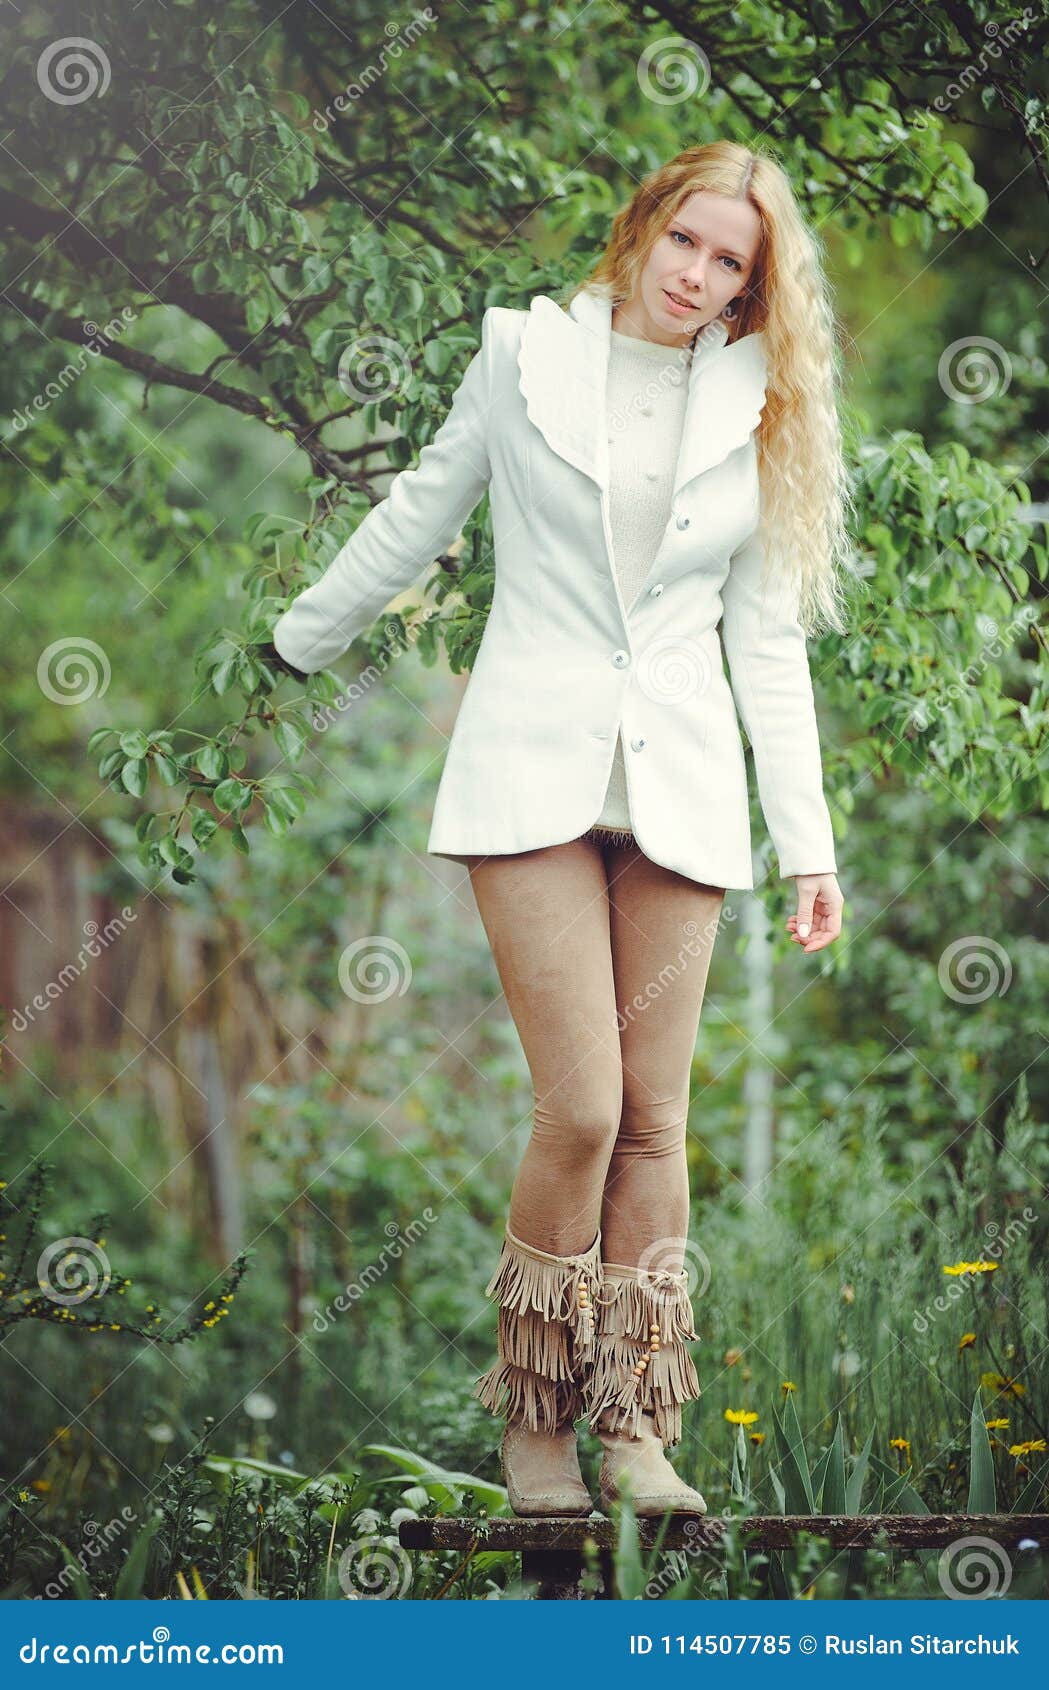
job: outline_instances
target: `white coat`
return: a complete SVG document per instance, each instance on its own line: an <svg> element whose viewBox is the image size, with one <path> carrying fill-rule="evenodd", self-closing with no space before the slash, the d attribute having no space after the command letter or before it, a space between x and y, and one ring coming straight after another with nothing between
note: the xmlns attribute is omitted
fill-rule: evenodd
<svg viewBox="0 0 1049 1690"><path fill-rule="evenodd" d="M692 358L684 424L667 527L633 605L624 604L611 563L608 436L604 396L612 311L606 295L587 287L566 311L547 295L533 297L529 311L492 306L484 312L481 343L455 392L449 412L415 467L400 472L318 581L299 596L276 624L273 643L288 661L307 673L327 666L450 545L488 488L495 555L494 599L450 740L426 850L443 857L514 853L573 839L587 830L602 809L617 733L622 732L631 823L639 846L651 859L700 882L734 890L753 887L747 779L735 701L753 747L760 802L783 876L837 871L804 635L796 616L797 597L780 582L758 600L763 550L756 534L760 495L754 434L764 403L767 369L764 335L755 332L729 344L722 321L704 331ZM730 672L724 675L719 621Z"/></svg>

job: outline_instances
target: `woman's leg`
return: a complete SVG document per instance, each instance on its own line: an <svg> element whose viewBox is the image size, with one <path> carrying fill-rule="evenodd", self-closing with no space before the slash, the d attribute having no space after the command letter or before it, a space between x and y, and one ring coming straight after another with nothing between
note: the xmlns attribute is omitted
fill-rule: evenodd
<svg viewBox="0 0 1049 1690"><path fill-rule="evenodd" d="M471 882L510 1011L530 1069L534 1098L533 1129L510 1195L509 1229L518 1239L560 1256L592 1247L599 1228L605 1175L620 1122L622 1103L621 1058L611 951L607 879L601 846L583 838L514 855L468 859Z"/></svg>
<svg viewBox="0 0 1049 1690"><path fill-rule="evenodd" d="M703 1495L680 1480L662 1450L681 1439L683 1405L701 1394L696 1370L686 1345L695 1338L688 1272L683 1268L689 1221L689 1197L685 1142L691 1059L725 889L705 886L650 861L634 842L606 846L610 908L610 931L619 1023L624 1097L620 1125L608 1170L601 1221L603 1270L601 1326L585 1390L588 1418L606 1448L600 1475L601 1496L607 1507L627 1477L639 1513L705 1512Z"/></svg>
<svg viewBox="0 0 1049 1690"><path fill-rule="evenodd" d="M621 1118L606 1177L601 1224L605 1261L675 1270L681 1266L689 1224L689 1193L685 1143L691 1065L704 995L725 889L705 886L650 861L636 844L607 847L611 950L619 1021L623 1098Z"/></svg>

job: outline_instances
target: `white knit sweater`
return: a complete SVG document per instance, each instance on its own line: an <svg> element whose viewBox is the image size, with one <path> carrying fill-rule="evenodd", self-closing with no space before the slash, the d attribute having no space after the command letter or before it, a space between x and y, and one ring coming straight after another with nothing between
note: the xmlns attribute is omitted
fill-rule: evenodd
<svg viewBox="0 0 1049 1690"><path fill-rule="evenodd" d="M613 545L613 562L625 610L629 611L649 570L667 524L688 392L691 347L673 348L611 330L606 403L610 468L610 521ZM613 830L631 829L622 738L619 734L603 807L594 827Z"/></svg>

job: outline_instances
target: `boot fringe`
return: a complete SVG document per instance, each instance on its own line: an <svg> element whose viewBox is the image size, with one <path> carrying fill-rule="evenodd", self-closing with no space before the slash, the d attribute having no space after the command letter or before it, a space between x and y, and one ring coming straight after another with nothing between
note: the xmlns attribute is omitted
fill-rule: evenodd
<svg viewBox="0 0 1049 1690"><path fill-rule="evenodd" d="M498 1311L498 1353L502 1359L554 1381L572 1380L575 1375L571 1351L570 1335L565 1322L547 1319L531 1310L522 1314L503 1304Z"/></svg>
<svg viewBox="0 0 1049 1690"><path fill-rule="evenodd" d="M601 1332L625 1337L629 1336L647 1341L651 1325L657 1322L663 1340L695 1340L699 1336L694 1329L694 1317L687 1287L687 1274L684 1270L678 1275L655 1275L647 1282L635 1279L619 1279L606 1263L605 1289L602 1298Z"/></svg>
<svg viewBox="0 0 1049 1690"><path fill-rule="evenodd" d="M681 1441L681 1403L699 1398L701 1391L696 1368L684 1342L696 1338L685 1272L645 1274L635 1269L628 1278L606 1263L601 1328L597 1339L593 1365L584 1384L584 1402L590 1430L626 1431L631 1437L639 1435L642 1413L651 1413L664 1446ZM659 1326L659 1348L651 1348L651 1326ZM639 1363L647 1357L646 1365L638 1371Z"/></svg>
<svg viewBox="0 0 1049 1690"><path fill-rule="evenodd" d="M486 1295L498 1300L497 1361L476 1381L473 1393L492 1414L521 1419L534 1431L542 1424L552 1431L582 1415L582 1367L592 1361L596 1340L595 1306L601 1286L601 1231L588 1251L559 1257L518 1240L506 1227L498 1264L486 1288Z"/></svg>
<svg viewBox="0 0 1049 1690"><path fill-rule="evenodd" d="M553 1327L566 1325L572 1340L572 1358L575 1363L587 1361L593 1356L596 1328L593 1308L601 1278L601 1232L588 1251L569 1256L557 1256L521 1242L506 1229L498 1264L486 1288L486 1295L499 1301L501 1307L525 1316L531 1311ZM546 1348L546 1360L540 1369L549 1377L558 1377L553 1350L558 1342L554 1337ZM509 1354L505 1359L517 1359Z"/></svg>
<svg viewBox="0 0 1049 1690"><path fill-rule="evenodd" d="M579 1386L573 1380L549 1380L505 1360L499 1360L476 1380L473 1393L493 1415L521 1421L532 1430L558 1431L565 1424L572 1423L583 1412Z"/></svg>

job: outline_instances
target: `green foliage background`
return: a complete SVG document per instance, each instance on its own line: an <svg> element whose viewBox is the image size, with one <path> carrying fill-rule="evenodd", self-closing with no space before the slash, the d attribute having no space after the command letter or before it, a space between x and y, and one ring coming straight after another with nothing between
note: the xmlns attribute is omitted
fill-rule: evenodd
<svg viewBox="0 0 1049 1690"><path fill-rule="evenodd" d="M992 5L649 8L643 5L434 7L425 28L375 5L170 1L165 9L98 2L27 7L10 21L3 86L0 473L5 616L4 811L48 813L105 841L98 893L215 927L218 966L250 969L243 1013L281 1021L288 1062L238 1082L236 1156L248 1269L229 1320L173 1347L20 1319L5 1334L4 1511L8 1594L37 1590L130 1497L150 1538L129 1558L127 1532L80 1577L108 1594L173 1593L196 1576L210 1594L340 1594L326 1552L402 1508L498 1506L495 1434L468 1387L490 1352L494 1322L482 1296L530 1112L528 1078L469 897L437 881L423 850L444 732L482 631L493 579L486 501L468 522L462 549L380 620L358 654L379 676L340 709L341 670L299 687L268 669L260 651L275 618L433 435L474 346L483 307L556 291L587 268L635 181L685 144L727 135L776 149L824 242L841 321L849 447L859 509L849 632L810 645L847 906L843 939L806 967L781 936L789 889L772 874L758 891L773 948L776 1018L751 1047L742 931L728 928L714 962L695 1063L689 1147L696 1239L712 1265L698 1357L705 1393L678 1460L715 1507L776 1509L787 1459L772 1417L788 1399L814 1466L855 1475L868 1437L862 1505L964 1509L973 1475L972 1398L1010 1424L991 1450L1000 1508L1046 1508L1045 1455L1007 1452L1046 1435L1046 1376L1046 650L1045 3L1015 19ZM101 1211L119 1268L191 1326L233 1262L197 1163L185 1208L161 1201L180 1146L131 1072L141 1037L118 1051L7 1037L7 1266L21 1236L35 1157L54 1163L47 1235L76 1235ZM412 958L412 991L375 1012L347 1014L334 959L359 932L397 933ZM753 1204L740 1183L744 1071L757 1059L776 1073L776 1167ZM62 105L40 87L40 54L66 35L98 43L110 68L105 92ZM104 652L110 680L75 706L41 689L41 654L72 636ZM943 955L972 935L1007 954L1008 979L971 1001L944 989ZM359 403L339 380L347 350L371 335L391 344L405 378L390 395ZM317 1330L317 1315L430 1206L439 1217L354 1305ZM975 336L1002 365L977 404L950 397L942 359ZM937 1593L934 1571L876 1556L847 1574L883 1594ZM786 1586L841 1594L842 1559L815 1555L777 1569ZM743 1554L722 1570L692 1569L687 1594L757 1593ZM1003 1237L1000 1264L942 1307L946 1265L977 1256ZM452 1594L506 1593L512 1570L480 1557ZM766 1442L737 1441L724 1410L753 1409ZM405 1450L477 1480L478 1489L409 1469Z"/></svg>

